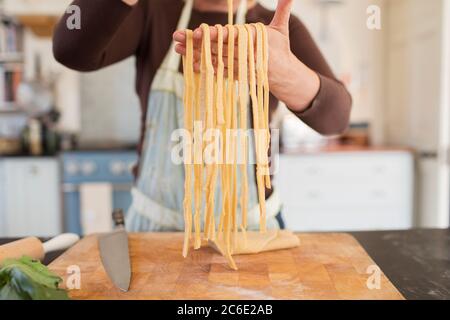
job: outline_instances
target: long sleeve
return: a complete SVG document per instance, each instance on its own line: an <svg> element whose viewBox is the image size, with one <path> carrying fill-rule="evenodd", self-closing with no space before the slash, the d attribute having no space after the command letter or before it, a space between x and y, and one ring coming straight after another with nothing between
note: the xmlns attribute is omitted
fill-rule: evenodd
<svg viewBox="0 0 450 320"><path fill-rule="evenodd" d="M318 132L325 135L332 135L339 134L346 130L349 124L352 103L352 99L344 84L337 79L307 29L299 19L292 16L290 26L290 32L291 50L302 62L317 73L320 79L320 88L318 93L308 108L302 112L294 112L302 121Z"/></svg>
<svg viewBox="0 0 450 320"><path fill-rule="evenodd" d="M137 53L140 45L145 23L146 1L139 1L137 5L132 7L119 0L75 0L71 4L80 7L81 19L81 29L68 29L66 21L72 15L68 12L63 16L55 28L53 40L53 50L56 60L69 68L81 71L93 71L120 61Z"/></svg>

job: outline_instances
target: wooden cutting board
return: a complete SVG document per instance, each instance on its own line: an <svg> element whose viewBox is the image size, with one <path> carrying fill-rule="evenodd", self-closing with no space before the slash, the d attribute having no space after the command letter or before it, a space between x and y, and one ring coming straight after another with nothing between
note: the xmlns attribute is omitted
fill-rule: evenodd
<svg viewBox="0 0 450 320"><path fill-rule="evenodd" d="M382 272L379 272L380 288L370 290L367 285L368 278L377 276L375 264L365 251L353 237L347 234L299 234L301 244L299 248L260 254L234 257L240 271L229 270L226 260L211 249L205 247L198 251L191 251L188 258L184 259L181 254L183 235L179 233L150 233L146 234L130 234L130 251L132 267L132 278L130 291L124 294L114 287L108 278L101 263L96 236L86 237L50 265L51 269L67 281L67 268L72 265L79 266L81 273L81 290L70 290L70 296L75 299L404 299ZM373 269L371 274L366 274L371 265Z"/></svg>

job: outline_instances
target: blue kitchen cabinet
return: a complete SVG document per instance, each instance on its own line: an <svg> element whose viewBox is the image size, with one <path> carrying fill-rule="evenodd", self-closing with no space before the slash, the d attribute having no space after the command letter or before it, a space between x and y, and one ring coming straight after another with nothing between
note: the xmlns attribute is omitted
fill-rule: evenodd
<svg viewBox="0 0 450 320"><path fill-rule="evenodd" d="M77 152L67 152L62 154L61 158L63 166L63 179L65 223L65 231L72 232L82 235L84 234L82 221L80 188L86 184L110 184L112 191L112 208L122 208L126 213L131 204L131 191L134 181L134 177L132 174L132 167L137 163L137 154L133 151L81 151Z"/></svg>

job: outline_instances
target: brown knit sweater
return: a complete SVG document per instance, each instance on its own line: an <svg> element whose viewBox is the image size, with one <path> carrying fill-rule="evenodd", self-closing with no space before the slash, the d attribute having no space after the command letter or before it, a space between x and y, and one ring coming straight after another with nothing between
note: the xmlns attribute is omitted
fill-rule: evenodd
<svg viewBox="0 0 450 320"><path fill-rule="evenodd" d="M67 14L61 19L54 32L53 47L55 58L65 66L80 71L93 71L112 64L131 56L136 56L137 75L136 80L136 91L139 96L142 110L140 152L144 135L148 96L153 77L160 66L169 48L184 4L183 0L140 0L136 6L131 7L119 0L76 0L72 3L81 7L81 30L69 30L66 26ZM342 133L348 126L351 104L351 97L343 84L337 80L308 31L300 20L293 16L290 21L290 36L292 52L306 65L318 73L321 81L321 87L316 97L306 111L296 115L305 123L320 133L328 135ZM204 22L210 25L227 24L227 14L216 12L201 12L194 9L189 26L192 30ZM274 13L258 4L247 13L247 23L260 22L269 25ZM278 103L275 97L271 96L271 112L275 109ZM300 84L298 90L302 90Z"/></svg>

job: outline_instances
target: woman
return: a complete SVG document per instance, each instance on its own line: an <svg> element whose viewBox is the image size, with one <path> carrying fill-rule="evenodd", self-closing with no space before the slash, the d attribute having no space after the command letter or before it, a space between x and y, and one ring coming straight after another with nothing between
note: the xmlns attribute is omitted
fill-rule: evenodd
<svg viewBox="0 0 450 320"><path fill-rule="evenodd" d="M136 90L139 96L142 110L141 138L138 151L140 156L139 165L135 173L137 177L136 186L133 190L133 203L127 218L127 227L133 231L156 231L183 230L183 166L173 164L170 160L171 132L183 126L182 101L182 77L180 73L180 55L185 53L185 36L183 30L187 28L194 29L197 42L202 38L201 30L197 29L202 22L211 25L227 23L227 0L76 0L72 3L81 9L81 29L69 30L66 26L67 13L61 20L54 33L54 55L58 61L70 68L81 71L94 71L132 56L136 56ZM297 18L289 16L293 0L279 0L276 12L271 12L252 0L235 0L236 22L241 23L263 22L267 27L269 38L269 82L271 91L270 108L272 114L280 100L305 123L320 133L327 135L339 134L347 128L351 106L351 97L343 84L337 80L305 27ZM281 206L277 193L267 191L268 227L276 228L282 225L280 213ZM258 228L256 186L254 182L250 191L249 208L257 209L249 212L249 227ZM211 38L217 41L217 31L211 26Z"/></svg>

